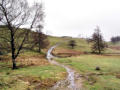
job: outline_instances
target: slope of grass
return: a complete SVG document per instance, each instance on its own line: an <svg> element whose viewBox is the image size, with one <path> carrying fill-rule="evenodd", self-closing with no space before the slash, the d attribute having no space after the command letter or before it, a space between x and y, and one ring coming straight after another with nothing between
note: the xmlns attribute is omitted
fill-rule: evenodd
<svg viewBox="0 0 121 90"><path fill-rule="evenodd" d="M92 43L88 43L85 39L79 38L64 37L60 37L48 36L48 38L50 42L50 46L48 47L50 47L56 44L56 43L60 43L61 44L57 47L56 48L61 50L62 49L69 49L74 50L82 52L87 52L87 53L91 52ZM107 42L109 48L106 48L104 53L120 53L120 50L118 49L113 49L117 47L120 47L120 43L112 44L111 42ZM76 44L76 47L75 45L74 49L71 48L68 44L70 40L75 40ZM115 47L113 48L110 47Z"/></svg>
<svg viewBox="0 0 121 90"><path fill-rule="evenodd" d="M66 65L68 65L74 69L79 73L83 75L85 78L86 76L84 83L84 87L88 90L119 90L120 88L120 78L119 80L120 74L120 57L118 56L111 56L95 55L83 55L76 57L64 58L56 59L57 61ZM100 71L96 71L95 69L97 66L101 68L101 70Z"/></svg>
<svg viewBox="0 0 121 90"><path fill-rule="evenodd" d="M60 48L61 50L61 48L66 49L71 49L71 48L68 44L70 40L75 40L76 44L75 48L73 50L81 51L82 52L86 52L84 51L90 52L91 50L90 51L91 44L88 44L85 39L76 38L66 37L57 37L49 36L48 38L50 42L50 46L52 46L56 44L56 43L60 43L60 45L56 48Z"/></svg>

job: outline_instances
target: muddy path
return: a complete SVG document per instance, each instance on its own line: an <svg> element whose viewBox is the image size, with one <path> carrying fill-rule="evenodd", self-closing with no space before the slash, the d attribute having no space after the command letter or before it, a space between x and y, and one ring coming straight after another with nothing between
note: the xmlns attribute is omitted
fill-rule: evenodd
<svg viewBox="0 0 121 90"><path fill-rule="evenodd" d="M53 64L60 66L66 69L66 70L68 74L66 80L63 80L56 83L50 90L83 90L81 88L81 84L78 85L75 81L75 71L70 68L69 67L59 63L54 60L53 61L54 57L51 53L53 49L57 47L59 44L57 44L53 46L48 50L47 54L47 58L50 63Z"/></svg>

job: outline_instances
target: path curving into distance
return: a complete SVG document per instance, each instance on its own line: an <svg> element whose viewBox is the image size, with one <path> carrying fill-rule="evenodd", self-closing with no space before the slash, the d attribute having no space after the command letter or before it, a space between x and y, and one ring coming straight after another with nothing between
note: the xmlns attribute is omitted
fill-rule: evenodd
<svg viewBox="0 0 121 90"><path fill-rule="evenodd" d="M53 90L80 90L82 89L78 89L75 83L75 77L74 79L75 74L74 76L74 71L68 67L53 60L52 60L54 57L51 53L53 49L57 47L59 44L57 44L53 46L48 50L47 54L47 58L50 63L53 64L60 66L66 69L66 70L68 74L67 78L65 79L67 80L63 80L56 83L56 85L55 85L50 89Z"/></svg>

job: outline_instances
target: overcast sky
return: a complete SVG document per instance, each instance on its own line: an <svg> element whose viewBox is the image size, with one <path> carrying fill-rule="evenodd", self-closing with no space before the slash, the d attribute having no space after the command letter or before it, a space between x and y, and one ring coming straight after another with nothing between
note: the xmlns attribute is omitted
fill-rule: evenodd
<svg viewBox="0 0 121 90"><path fill-rule="evenodd" d="M71 36L76 37L79 35L81 35L83 37L90 37L94 31L95 27L98 25L100 28L105 40L110 40L110 37L120 35L120 6L120 0L42 0L43 3L44 3L45 21L45 23L44 30L42 30L48 34L50 34L56 36ZM31 3L34 1L41 1L41 0L30 0L28 1Z"/></svg>

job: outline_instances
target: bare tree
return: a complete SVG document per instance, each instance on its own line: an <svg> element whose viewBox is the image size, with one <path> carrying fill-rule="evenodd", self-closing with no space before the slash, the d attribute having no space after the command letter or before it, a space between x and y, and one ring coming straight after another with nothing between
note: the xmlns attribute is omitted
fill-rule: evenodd
<svg viewBox="0 0 121 90"><path fill-rule="evenodd" d="M46 35L42 33L43 25L44 12L40 13L42 12L38 12L39 16L40 16L42 17L37 20L38 22L36 24L36 32L33 33L33 42L32 40L33 44L31 48L34 48L36 45L38 47L38 51L41 52L41 49L45 48L49 45L49 41L47 40L47 36ZM38 10L42 9L42 4L41 6L37 4L34 6L39 9Z"/></svg>
<svg viewBox="0 0 121 90"><path fill-rule="evenodd" d="M94 34L92 36L92 41L93 43L92 48L92 52L95 53L101 54L102 52L102 50L103 52L106 47L107 46L103 39L103 36L101 35L99 27L97 25L97 29L96 27Z"/></svg>
<svg viewBox="0 0 121 90"><path fill-rule="evenodd" d="M37 23L40 19L42 14L42 9L40 9L37 7L36 6L40 4L36 4L32 7L29 7L28 2L25 0L0 0L0 23L1 25L5 25L7 28L7 34L8 32L10 37L8 38L5 37L5 34L1 35L0 34L0 38L4 39L8 42L9 42L11 49L12 59L13 67L11 68L16 69L17 69L16 63L16 59L18 56L21 50L31 29L35 28ZM23 26L27 26L30 30L25 30L21 29L22 33L20 31L20 27L22 27ZM21 37L22 36L21 40L20 42L18 38ZM19 31L19 35L18 33Z"/></svg>

